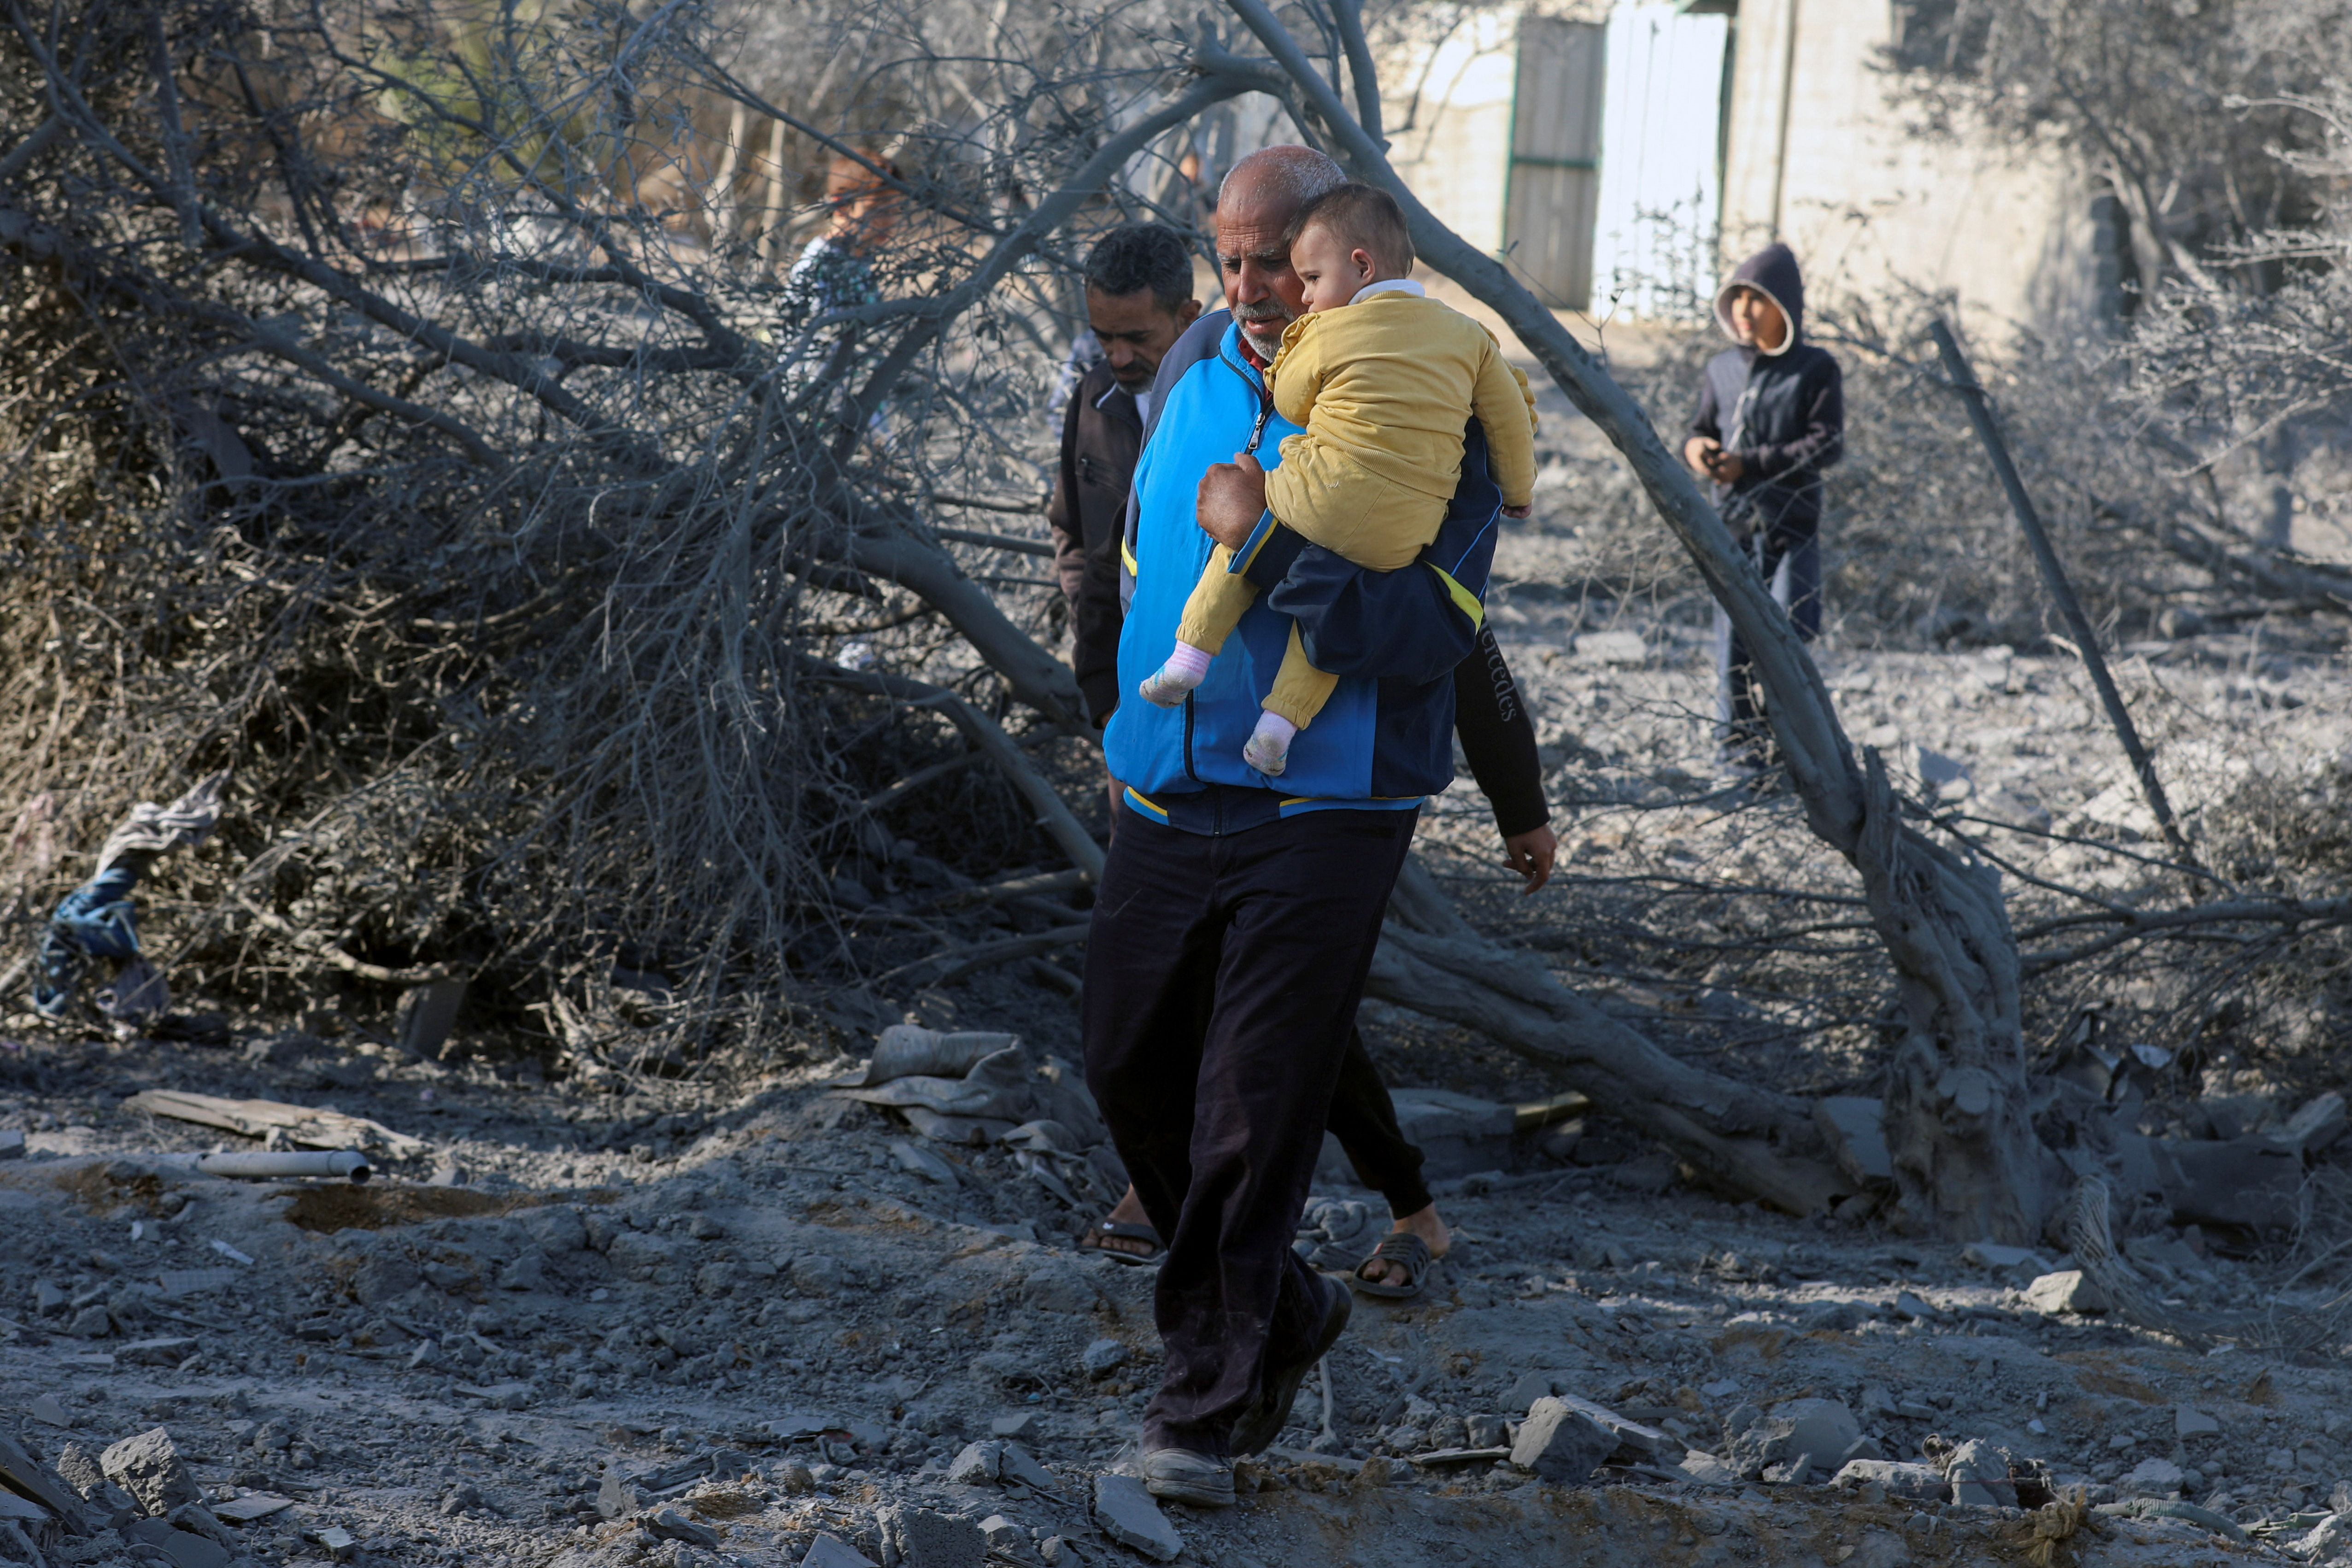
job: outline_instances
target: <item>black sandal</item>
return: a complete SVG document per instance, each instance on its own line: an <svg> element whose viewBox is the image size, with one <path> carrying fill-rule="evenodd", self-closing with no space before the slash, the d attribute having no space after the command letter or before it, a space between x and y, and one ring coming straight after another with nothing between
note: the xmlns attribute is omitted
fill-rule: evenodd
<svg viewBox="0 0 2352 1568"><path fill-rule="evenodd" d="M1080 1252L1094 1252L1118 1263L1139 1267L1156 1265L1163 1259L1166 1250L1164 1241L1155 1228L1148 1223L1117 1222L1105 1218L1080 1234L1076 1246ZM1111 1238L1142 1242L1151 1249L1142 1254L1106 1246L1106 1241Z"/></svg>
<svg viewBox="0 0 2352 1568"><path fill-rule="evenodd" d="M1408 1299L1420 1295L1434 1260L1428 1245L1417 1235L1408 1232L1393 1232L1385 1237L1370 1255L1347 1275L1347 1284L1355 1291L1374 1297L1395 1300ZM1365 1266L1377 1260L1404 1268L1406 1277L1402 1282L1369 1280L1361 1272Z"/></svg>

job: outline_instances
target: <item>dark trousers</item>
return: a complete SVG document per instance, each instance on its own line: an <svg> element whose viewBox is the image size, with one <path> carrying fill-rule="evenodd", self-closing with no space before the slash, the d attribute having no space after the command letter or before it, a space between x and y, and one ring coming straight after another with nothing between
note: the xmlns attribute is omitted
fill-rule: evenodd
<svg viewBox="0 0 2352 1568"><path fill-rule="evenodd" d="M1433 1199L1420 1177L1424 1154L1401 1132L1391 1097L1367 1050L1360 1030L1351 1025L1328 1112L1328 1131L1340 1144L1362 1184L1384 1195L1393 1217L1402 1218L1430 1205Z"/></svg>
<svg viewBox="0 0 2352 1568"><path fill-rule="evenodd" d="M1420 1177L1424 1153L1402 1134L1391 1095L1369 1053L1360 1029L1351 1023L1328 1113L1328 1131L1339 1142L1362 1184L1383 1194L1394 1218L1402 1218L1430 1206L1434 1199ZM1142 820L1124 806L1121 786L1113 779L1108 784L1113 840L1122 819Z"/></svg>
<svg viewBox="0 0 2352 1568"><path fill-rule="evenodd" d="M1224 1456L1234 1423L1261 1394L1265 1364L1306 1354L1321 1322L1327 1290L1291 1247L1385 907L1414 829L1414 812L1315 811L1224 837L1189 834L1130 814L1120 823L1094 904L1083 997L1087 1078L1149 1218L1169 1245L1157 1281L1154 1312L1165 1352L1164 1381L1144 1414L1144 1446Z"/></svg>
<svg viewBox="0 0 2352 1568"><path fill-rule="evenodd" d="M1771 736L1764 714L1762 693L1748 650L1732 629L1728 616L1718 605L1715 611L1714 633L1717 676L1718 742L1727 757L1761 765L1772 758ZM1801 641L1810 642L1818 637L1822 617L1820 545L1816 531L1787 536L1765 530L1745 545L1775 599L1789 613Z"/></svg>

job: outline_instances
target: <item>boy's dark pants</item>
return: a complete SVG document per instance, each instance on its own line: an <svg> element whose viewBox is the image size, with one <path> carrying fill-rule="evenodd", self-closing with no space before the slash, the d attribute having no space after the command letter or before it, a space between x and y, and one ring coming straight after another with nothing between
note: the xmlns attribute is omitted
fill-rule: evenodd
<svg viewBox="0 0 2352 1568"><path fill-rule="evenodd" d="M1761 767L1772 759L1772 744L1750 656L1734 631L1721 605L1716 607L1714 626L1717 677L1718 742L1727 760ZM1811 642L1818 636L1822 616L1820 550L1817 525L1801 532L1764 530L1743 545L1757 565L1776 602L1789 612L1801 640Z"/></svg>
<svg viewBox="0 0 2352 1568"><path fill-rule="evenodd" d="M1150 1222L1169 1244L1157 1285L1155 1312L1166 1355L1163 1381L1144 1415L1144 1448L1177 1447L1223 1458L1234 1421L1260 1397L1266 1363L1295 1361L1310 1348L1323 1320L1328 1289L1290 1248L1321 1143L1331 1096L1391 888L1412 838L1414 811L1315 811L1228 836L1192 835L1130 814L1119 825L1096 900L1086 965L1084 1012L1087 1079Z"/></svg>

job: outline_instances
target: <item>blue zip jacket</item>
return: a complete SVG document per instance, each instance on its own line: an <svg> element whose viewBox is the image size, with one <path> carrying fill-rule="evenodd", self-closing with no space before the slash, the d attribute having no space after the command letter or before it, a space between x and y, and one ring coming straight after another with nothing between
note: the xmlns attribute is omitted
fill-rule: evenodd
<svg viewBox="0 0 2352 1568"><path fill-rule="evenodd" d="M1197 486L1209 466L1248 451L1269 469L1279 465L1281 439L1299 430L1275 412L1261 375L1244 356L1229 312L1212 311L1188 329L1160 366L1129 504L1122 553L1121 593L1128 605L1118 654L1121 699L1105 734L1106 761L1136 810L1189 831L1230 832L1309 809L1410 809L1453 782L1454 670L1475 644L1495 542L1501 495L1488 477L1483 428L1470 420L1460 483L1439 536L1414 564L1390 574L1360 568L1265 516L1233 561L1261 590L1201 685L1180 709L1161 709L1131 696L1171 650L1181 610L1213 546L1196 522ZM1248 767L1241 756L1297 621L1310 661L1341 679L1320 712L1292 743L1286 773L1272 780Z"/></svg>

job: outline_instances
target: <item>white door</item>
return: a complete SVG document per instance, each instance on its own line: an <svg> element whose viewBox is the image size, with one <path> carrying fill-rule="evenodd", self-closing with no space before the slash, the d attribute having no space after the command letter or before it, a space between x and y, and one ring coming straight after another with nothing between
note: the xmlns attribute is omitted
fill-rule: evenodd
<svg viewBox="0 0 2352 1568"><path fill-rule="evenodd" d="M1593 312L1656 320L1703 320L1712 304L1720 207L1719 134L1729 18L1721 15L1687 15L1680 4L1618 4L1608 24L1603 136L1609 153L1600 174L1593 276L1600 297Z"/></svg>

